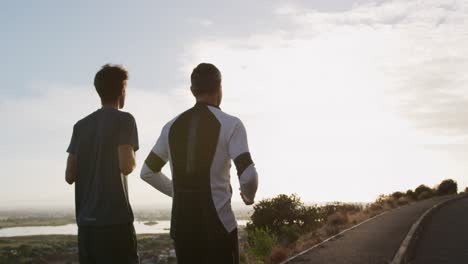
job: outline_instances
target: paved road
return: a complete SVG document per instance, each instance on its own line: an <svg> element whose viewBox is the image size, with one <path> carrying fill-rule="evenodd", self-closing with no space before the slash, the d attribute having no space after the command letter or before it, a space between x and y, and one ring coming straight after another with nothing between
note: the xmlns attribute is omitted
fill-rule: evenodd
<svg viewBox="0 0 468 264"><path fill-rule="evenodd" d="M378 264L389 263L393 258L412 225L425 211L434 205L444 200L452 198L452 196L447 197L438 197L415 203L389 212L346 233L342 236L332 241L325 243L323 247L316 248L288 263L296 264L313 263L336 264Z"/></svg>
<svg viewBox="0 0 468 264"><path fill-rule="evenodd" d="M452 264L468 263L468 199L464 198L450 203L437 210L426 225L416 246L415 253L415 260L410 263L423 264Z"/></svg>

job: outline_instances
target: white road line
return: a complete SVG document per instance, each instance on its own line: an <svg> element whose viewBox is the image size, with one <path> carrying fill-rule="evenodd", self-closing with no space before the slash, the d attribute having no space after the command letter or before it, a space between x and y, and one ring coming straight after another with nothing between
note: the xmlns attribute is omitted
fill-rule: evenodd
<svg viewBox="0 0 468 264"><path fill-rule="evenodd" d="M281 264L285 264L294 259L326 243L330 241L355 228L370 221L387 213L393 210L389 210L383 212L364 221L349 228L344 230L337 234L331 237L330 237L323 241L295 255L280 263Z"/></svg>
<svg viewBox="0 0 468 264"><path fill-rule="evenodd" d="M468 197L464 195L459 195L452 198L438 203L427 210L425 212L412 226L410 230L405 238L390 264L401 264L406 263L406 259L408 251L408 249L413 241L413 239L416 233L427 216L428 216L436 209L448 203L449 202L464 198Z"/></svg>

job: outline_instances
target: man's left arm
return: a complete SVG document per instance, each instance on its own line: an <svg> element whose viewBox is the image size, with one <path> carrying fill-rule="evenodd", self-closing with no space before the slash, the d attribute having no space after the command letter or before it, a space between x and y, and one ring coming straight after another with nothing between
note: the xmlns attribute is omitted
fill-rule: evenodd
<svg viewBox="0 0 468 264"><path fill-rule="evenodd" d="M229 140L229 154L235 165L239 179L241 195L241 197L246 205L253 205L258 186L258 175L248 147L247 135L246 130L240 119L234 128Z"/></svg>

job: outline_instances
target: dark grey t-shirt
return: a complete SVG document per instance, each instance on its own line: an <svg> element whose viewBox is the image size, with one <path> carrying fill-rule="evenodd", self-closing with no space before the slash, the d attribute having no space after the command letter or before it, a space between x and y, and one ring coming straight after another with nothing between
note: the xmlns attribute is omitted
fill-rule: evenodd
<svg viewBox="0 0 468 264"><path fill-rule="evenodd" d="M128 196L127 179L120 171L118 157L118 146L129 144L133 146L135 151L139 149L137 127L134 117L129 113L123 112L113 108L104 108L96 111L76 123L73 129L72 139L67 152L76 155L77 161L77 175L75 185L75 195L76 217L78 226L95 225L109 225L131 223L134 219Z"/></svg>

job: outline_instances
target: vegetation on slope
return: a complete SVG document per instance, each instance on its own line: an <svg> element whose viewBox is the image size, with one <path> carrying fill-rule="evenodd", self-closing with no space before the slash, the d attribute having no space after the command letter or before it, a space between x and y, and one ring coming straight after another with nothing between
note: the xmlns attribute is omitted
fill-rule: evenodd
<svg viewBox="0 0 468 264"><path fill-rule="evenodd" d="M408 204L413 202L430 198L435 196L456 194L458 190L457 183L453 180L449 179L441 182L437 187L431 188L425 185L421 185L414 189L403 192L399 191L388 195L380 195L374 202L367 205L335 202L321 206L306 206L296 194L288 195L281 194L276 197L259 201L254 207L254 211L247 226L247 240L241 244L242 251L241 260L245 263L279 263L288 257L324 240L329 237L338 233L342 230L372 217L384 211Z"/></svg>

